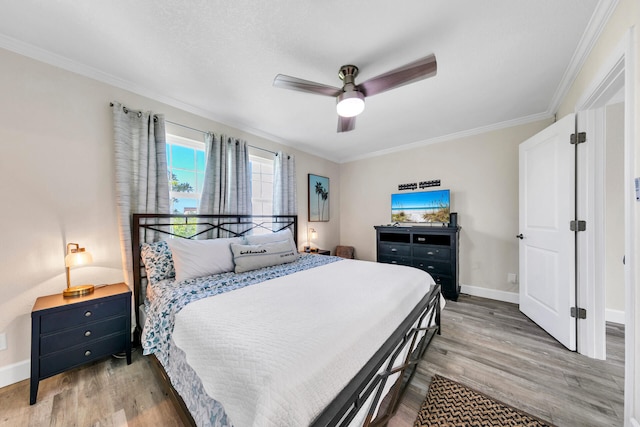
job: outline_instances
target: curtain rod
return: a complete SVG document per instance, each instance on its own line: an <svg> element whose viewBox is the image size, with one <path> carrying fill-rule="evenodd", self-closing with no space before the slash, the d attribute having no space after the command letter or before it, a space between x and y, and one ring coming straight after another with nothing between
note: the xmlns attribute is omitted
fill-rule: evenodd
<svg viewBox="0 0 640 427"><path fill-rule="evenodd" d="M203 131L192 127L175 122L165 119L165 122L168 123L181 127L195 131L203 134L212 133L212 132ZM267 152L268 152L276 156L278 155L277 152L276 152L266 149L248 144L249 147Z"/></svg>
<svg viewBox="0 0 640 427"><path fill-rule="evenodd" d="M212 133L212 132L203 131L192 127L175 122L165 119L165 122L168 123L181 127L195 131L203 134ZM266 149L248 144L249 147L267 152L268 152L276 156L278 155L278 153L271 150Z"/></svg>
<svg viewBox="0 0 640 427"><path fill-rule="evenodd" d="M165 122L168 123L181 127L195 131L204 134L211 133L213 132L204 131L182 124L165 119ZM271 150L266 149L248 144L249 147L271 153L277 157L278 153ZM114 106L113 102L110 102L110 106L112 107ZM126 107L124 107L125 109L125 113L127 113Z"/></svg>

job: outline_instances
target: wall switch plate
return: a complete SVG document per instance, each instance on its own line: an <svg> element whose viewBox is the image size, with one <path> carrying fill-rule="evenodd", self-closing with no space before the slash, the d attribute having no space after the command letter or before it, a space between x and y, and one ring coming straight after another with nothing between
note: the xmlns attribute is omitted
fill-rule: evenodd
<svg viewBox="0 0 640 427"><path fill-rule="evenodd" d="M0 351L2 350L6 350L7 348L6 333L0 333Z"/></svg>
<svg viewBox="0 0 640 427"><path fill-rule="evenodd" d="M509 283L516 284L517 282L517 274L515 273L508 273L508 275L507 279Z"/></svg>

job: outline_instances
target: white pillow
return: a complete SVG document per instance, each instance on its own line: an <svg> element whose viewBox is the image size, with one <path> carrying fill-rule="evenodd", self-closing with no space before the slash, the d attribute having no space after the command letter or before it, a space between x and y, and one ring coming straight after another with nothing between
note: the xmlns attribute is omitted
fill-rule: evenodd
<svg viewBox="0 0 640 427"><path fill-rule="evenodd" d="M175 271L176 280L179 281L216 274L233 271L234 267L233 256L230 247L230 243L239 243L244 240L239 237L235 238L227 238L200 240L194 240L178 238L166 240L171 250Z"/></svg>
<svg viewBox="0 0 640 427"><path fill-rule="evenodd" d="M247 245L232 243L231 248L233 254L235 265L235 272L238 273L249 271L265 267L287 263L295 261L298 257L297 251L292 250L289 240L284 240L277 242L252 245Z"/></svg>
<svg viewBox="0 0 640 427"><path fill-rule="evenodd" d="M285 240L289 240L292 250L297 254L297 248L295 244L291 230L288 227L282 230L274 233L270 233L257 235L253 235L245 236L245 240L246 244L252 245L277 242Z"/></svg>

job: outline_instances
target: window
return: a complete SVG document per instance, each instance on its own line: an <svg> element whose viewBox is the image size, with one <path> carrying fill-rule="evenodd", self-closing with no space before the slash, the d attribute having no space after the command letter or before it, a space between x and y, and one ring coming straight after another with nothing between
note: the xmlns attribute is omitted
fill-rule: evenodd
<svg viewBox="0 0 640 427"><path fill-rule="evenodd" d="M198 206L203 187L205 167L205 147L203 142L167 134L167 162L169 178L171 205L171 213L182 214L193 214L198 213ZM268 158L252 153L249 156L252 184L252 215L271 215L273 203L273 183L274 161L270 154Z"/></svg>
<svg viewBox="0 0 640 427"><path fill-rule="evenodd" d="M197 213L199 201L202 190L204 180L205 162L205 151L204 142L197 141L172 135L167 135L167 163L169 178L171 205L171 213L184 214L188 214Z"/></svg>
<svg viewBox="0 0 640 427"><path fill-rule="evenodd" d="M274 164L273 158L269 159L251 154L249 158L251 166L252 184L252 215L271 215L273 207L273 186Z"/></svg>

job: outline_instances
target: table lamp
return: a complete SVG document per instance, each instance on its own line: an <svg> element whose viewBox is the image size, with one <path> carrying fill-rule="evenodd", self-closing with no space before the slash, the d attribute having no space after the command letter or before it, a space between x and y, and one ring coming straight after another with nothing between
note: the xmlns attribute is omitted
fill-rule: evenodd
<svg viewBox="0 0 640 427"><path fill-rule="evenodd" d="M94 285L87 284L72 287L70 283L70 268L76 266L89 264L93 262L91 254L84 249L86 248L82 248L76 243L67 243L67 250L65 258L66 274L67 287L63 292L63 297L75 297L85 295L94 292Z"/></svg>

